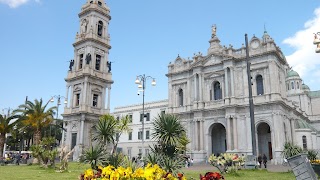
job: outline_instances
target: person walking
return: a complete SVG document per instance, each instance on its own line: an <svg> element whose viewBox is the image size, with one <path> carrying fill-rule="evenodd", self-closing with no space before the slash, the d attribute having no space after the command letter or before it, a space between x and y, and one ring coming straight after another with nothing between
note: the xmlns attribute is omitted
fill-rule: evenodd
<svg viewBox="0 0 320 180"><path fill-rule="evenodd" d="M261 168L262 161L262 157L260 153L258 157L259 168Z"/></svg>
<svg viewBox="0 0 320 180"><path fill-rule="evenodd" d="M263 163L265 168L267 168L267 157L264 153L263 158Z"/></svg>

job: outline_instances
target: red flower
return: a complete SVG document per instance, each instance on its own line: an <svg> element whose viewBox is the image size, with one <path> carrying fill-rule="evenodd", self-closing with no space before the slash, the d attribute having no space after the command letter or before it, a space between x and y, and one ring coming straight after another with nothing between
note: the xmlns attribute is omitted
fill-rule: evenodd
<svg viewBox="0 0 320 180"><path fill-rule="evenodd" d="M208 172L204 175L206 176L202 176L200 173L200 180L217 180L224 179L224 178L220 173L216 172Z"/></svg>

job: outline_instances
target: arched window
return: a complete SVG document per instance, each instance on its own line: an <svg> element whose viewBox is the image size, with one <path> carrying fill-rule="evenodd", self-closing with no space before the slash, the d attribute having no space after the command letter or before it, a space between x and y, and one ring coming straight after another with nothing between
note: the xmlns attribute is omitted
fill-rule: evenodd
<svg viewBox="0 0 320 180"><path fill-rule="evenodd" d="M307 139L305 135L303 137L302 135L302 139L303 149L306 150L307 150Z"/></svg>
<svg viewBox="0 0 320 180"><path fill-rule="evenodd" d="M291 89L294 89L294 82L291 82Z"/></svg>
<svg viewBox="0 0 320 180"><path fill-rule="evenodd" d="M179 89L178 94L179 98L178 96L178 102L179 106L183 106L183 90L181 89Z"/></svg>
<svg viewBox="0 0 320 180"><path fill-rule="evenodd" d="M222 91L220 85L220 83L219 82L215 82L213 86L214 88L214 100L217 100L222 99Z"/></svg>
<svg viewBox="0 0 320 180"><path fill-rule="evenodd" d="M297 82L297 89L299 89L299 82Z"/></svg>
<svg viewBox="0 0 320 180"><path fill-rule="evenodd" d="M261 75L258 75L256 78L257 91L257 95L261 95L264 94L263 79Z"/></svg>
<svg viewBox="0 0 320 180"><path fill-rule="evenodd" d="M100 21L98 23L98 33L97 31L98 36L102 36L103 30L103 23L104 22Z"/></svg>

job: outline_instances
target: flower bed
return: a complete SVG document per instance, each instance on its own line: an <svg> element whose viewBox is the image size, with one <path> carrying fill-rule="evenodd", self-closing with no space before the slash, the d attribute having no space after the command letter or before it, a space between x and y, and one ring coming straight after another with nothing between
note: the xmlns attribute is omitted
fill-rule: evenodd
<svg viewBox="0 0 320 180"><path fill-rule="evenodd" d="M184 175L182 174L178 174L178 177L174 177L171 173L166 172L157 165L153 165L149 164L144 168L139 168L134 171L129 167L127 168L121 167L115 168L112 166L102 167L98 167L98 170L89 169L85 171L85 173L81 175L79 179L82 180L186 180L186 178L182 176Z"/></svg>

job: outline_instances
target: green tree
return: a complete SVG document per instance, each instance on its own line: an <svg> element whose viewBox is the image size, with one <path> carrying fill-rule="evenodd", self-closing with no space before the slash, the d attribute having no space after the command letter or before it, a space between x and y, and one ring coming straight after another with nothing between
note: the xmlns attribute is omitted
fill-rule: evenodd
<svg viewBox="0 0 320 180"><path fill-rule="evenodd" d="M177 147L178 147L187 143L186 140L186 131L182 124L180 122L177 116L169 114L162 114L155 118L155 119L153 123L154 131L152 134L152 139L156 140L162 149L162 151L166 154L170 156L173 156L177 151Z"/></svg>
<svg viewBox="0 0 320 180"><path fill-rule="evenodd" d="M49 126L52 122L54 118L56 108L58 108L56 106L48 108L47 108L49 101L48 102L44 104L42 99L41 98L39 102L36 98L34 102L34 103L30 101L26 101L26 103L19 106L19 108L15 112L21 113L21 118L22 122L25 126L29 126L34 132L33 136L35 144L39 144L42 138L41 131L44 128Z"/></svg>
<svg viewBox="0 0 320 180"><path fill-rule="evenodd" d="M14 128L14 127L18 122L17 118L20 116L9 114L8 112L8 115L1 115L0 113L0 157L4 157L3 156L4 145L6 141L6 134L12 132Z"/></svg>
<svg viewBox="0 0 320 180"><path fill-rule="evenodd" d="M119 138L123 132L128 132L129 128L128 125L130 121L129 117L127 116L123 117L119 120L118 120L113 116L109 114L107 114L100 117L98 122L93 128L95 132L93 139L98 141L104 146L108 145L109 143L113 145L112 151L112 154L116 153L117 146L119 141Z"/></svg>
<svg viewBox="0 0 320 180"><path fill-rule="evenodd" d="M93 139L93 140L98 141L104 146L105 146L109 143L113 143L114 141L114 137L116 133L116 128L117 124L116 120L113 115L107 114L100 117L98 122L93 128L95 133Z"/></svg>

